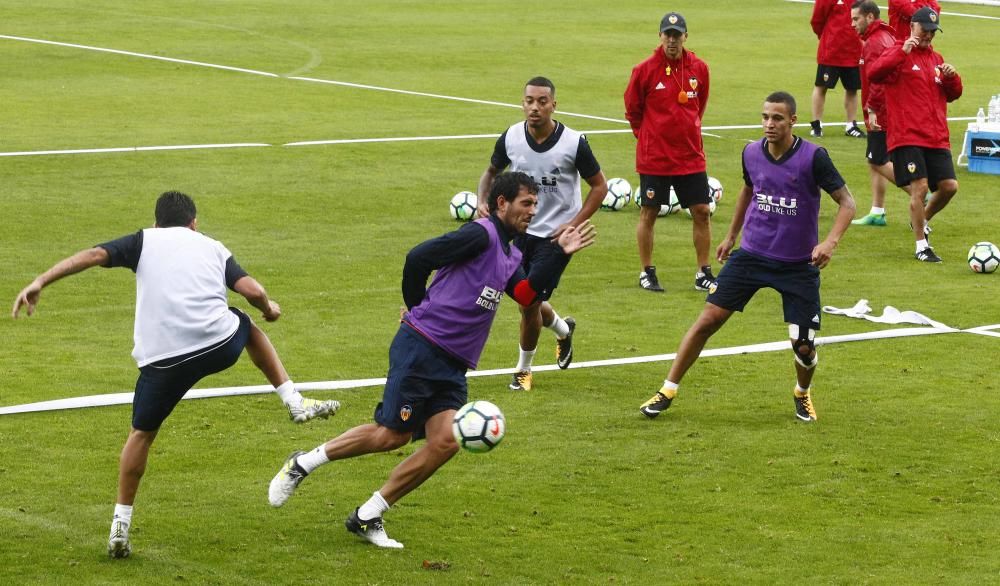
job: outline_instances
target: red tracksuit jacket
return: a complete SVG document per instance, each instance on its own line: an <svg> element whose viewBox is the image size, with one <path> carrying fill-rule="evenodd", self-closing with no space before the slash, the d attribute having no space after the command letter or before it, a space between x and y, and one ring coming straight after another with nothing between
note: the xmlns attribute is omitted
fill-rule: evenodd
<svg viewBox="0 0 1000 586"><path fill-rule="evenodd" d="M916 146L939 149L950 149L950 136L947 121L947 103L959 99L963 90L962 81L958 74L945 79L938 68L945 60L931 47L924 49L916 47L908 54L902 51L903 40L891 46L868 69L870 82L884 84L887 108L889 112L887 131L887 149L891 151L902 146Z"/></svg>
<svg viewBox="0 0 1000 586"><path fill-rule="evenodd" d="M888 127L888 111L886 107L884 86L880 83L872 83L869 78L870 64L874 63L887 49L895 44L893 29L880 20L875 20L867 29L863 38L862 58L860 64L862 83L862 106L865 113L865 122L868 127L868 120L867 112L871 111L875 113L879 126L884 130ZM869 126L868 131L873 130Z"/></svg>
<svg viewBox="0 0 1000 586"><path fill-rule="evenodd" d="M680 60L667 60L662 47L658 46L652 56L634 67L624 97L626 116L637 139L636 154L636 171L641 174L654 175L686 175L706 171L706 161L701 132L701 122L709 96L709 70L707 65L688 50L683 50ZM683 91L687 101L681 103L678 96Z"/></svg>
<svg viewBox="0 0 1000 586"><path fill-rule="evenodd" d="M903 40L910 36L910 24L912 16L917 10L923 7L928 6L940 15L940 6L936 0L889 0L888 23L893 29L895 38Z"/></svg>
<svg viewBox="0 0 1000 586"><path fill-rule="evenodd" d="M816 0L811 21L812 28L819 39L817 54L817 64L841 67L857 67L861 54L861 40L852 26L851 17L851 8L852 0Z"/></svg>

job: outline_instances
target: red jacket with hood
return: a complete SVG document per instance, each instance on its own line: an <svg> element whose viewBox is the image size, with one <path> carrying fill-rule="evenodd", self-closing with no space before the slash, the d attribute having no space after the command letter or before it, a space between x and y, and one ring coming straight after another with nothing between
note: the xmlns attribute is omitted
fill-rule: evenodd
<svg viewBox="0 0 1000 586"><path fill-rule="evenodd" d="M852 26L851 15L851 8L852 0L816 0L811 21L812 28L819 39L817 54L817 63L821 65L844 67L858 67L858 63L861 56L861 40Z"/></svg>

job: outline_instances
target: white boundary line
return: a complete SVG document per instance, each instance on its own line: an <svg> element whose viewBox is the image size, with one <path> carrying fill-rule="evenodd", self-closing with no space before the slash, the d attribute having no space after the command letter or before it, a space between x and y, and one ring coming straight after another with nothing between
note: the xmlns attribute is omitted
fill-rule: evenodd
<svg viewBox="0 0 1000 586"><path fill-rule="evenodd" d="M902 328L836 336L818 337L816 341L817 346L869 340L957 333L966 333L990 336L1000 338L1000 332L991 331L1000 329L1000 323L961 330L950 328L920 327ZM62 399L17 405L0 408L0 415L130 404L134 393L124 392ZM270 385L199 389L188 391L183 400L270 393L275 391ZM307 391L351 389L385 385L386 378L370 378L350 380L297 383L298 389ZM700 357L724 356L779 351L788 349L788 340L706 350L701 353ZM591 361L571 364L570 368L574 369L669 361L675 359L676 353ZM467 378L512 374L515 369L505 368L467 372ZM557 370L556 364L533 367L533 371L540 372Z"/></svg>

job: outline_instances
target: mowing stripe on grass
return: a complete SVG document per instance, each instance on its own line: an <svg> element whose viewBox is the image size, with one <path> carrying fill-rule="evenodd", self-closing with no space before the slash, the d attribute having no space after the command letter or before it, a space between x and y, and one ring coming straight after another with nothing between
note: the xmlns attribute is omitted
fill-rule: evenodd
<svg viewBox="0 0 1000 586"><path fill-rule="evenodd" d="M1000 324L963 329L929 327L903 328L816 338L817 346L841 343L929 335L963 333L1000 337L1000 333L991 330L1000 329ZM132 392L123 392L46 401L11 406L0 408L0 415L130 404L133 397ZM275 392L269 384L250 386L198 389L190 390L183 399L196 399L270 393ZM789 350L789 340L704 350L700 357L726 356ZM298 389L305 391L352 389L385 385L385 377L362 379L295 383ZM669 361L675 359L676 353L602 360L573 363L569 368L574 369ZM467 377L478 377L513 374L515 368L469 371ZM553 371L559 368L555 364L532 367L534 372Z"/></svg>

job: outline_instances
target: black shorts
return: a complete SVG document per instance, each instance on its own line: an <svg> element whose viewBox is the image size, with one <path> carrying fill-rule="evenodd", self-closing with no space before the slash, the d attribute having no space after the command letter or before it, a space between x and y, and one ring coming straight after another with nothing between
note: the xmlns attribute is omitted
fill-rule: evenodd
<svg viewBox="0 0 1000 586"><path fill-rule="evenodd" d="M142 431L156 431L187 392L200 380L206 376L225 370L237 362L250 337L251 319L240 310L230 307L231 311L239 317L239 325L236 331L227 339L208 347L180 356L169 358L140 367L140 374L136 383L133 404L132 427Z"/></svg>
<svg viewBox="0 0 1000 586"><path fill-rule="evenodd" d="M842 67L818 64L815 85L829 89L833 89L836 85L839 79L845 90L851 90L856 91L861 89L861 80L859 67Z"/></svg>
<svg viewBox="0 0 1000 586"><path fill-rule="evenodd" d="M381 402L375 407L374 420L379 424L397 431L412 432L414 440L424 437L424 425L429 418L443 411L460 409L467 401L466 365L429 341L404 322L400 327L389 348L389 368Z"/></svg>
<svg viewBox="0 0 1000 586"><path fill-rule="evenodd" d="M561 247L550 238L536 236L525 233L514 236L513 243L522 253L522 266L526 274L530 274L533 265L540 264L545 265L548 259L554 256L565 257ZM564 263L547 263L551 266L561 266L557 274L553 275L554 278L549 295L555 290L563 273L568 265L568 261Z"/></svg>
<svg viewBox="0 0 1000 586"><path fill-rule="evenodd" d="M784 322L797 325L803 332L807 329L819 330L821 317L820 294L820 270L809 262L791 263L769 259L738 249L729 257L717 277L717 286L706 296L706 301L724 309L741 312L757 291L766 287L774 289L782 296Z"/></svg>
<svg viewBox="0 0 1000 586"><path fill-rule="evenodd" d="M867 138L867 146L866 157L869 164L878 167L886 164L890 160L888 155L885 131L869 131Z"/></svg>
<svg viewBox="0 0 1000 586"><path fill-rule="evenodd" d="M672 187L682 208L688 208L693 205L704 203L709 204L711 200L708 184L708 177L706 172L701 172L685 175L673 175L665 176L640 174L640 190L642 206L658 207L664 205L669 205L670 188Z"/></svg>
<svg viewBox="0 0 1000 586"><path fill-rule="evenodd" d="M950 150L946 149L935 149L913 146L901 146L891 151L890 156L893 163L896 186L907 187L914 181L923 178L927 179L930 192L936 192L940 182L949 179L957 179Z"/></svg>

